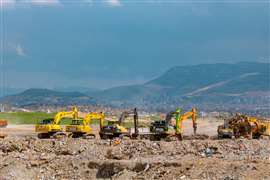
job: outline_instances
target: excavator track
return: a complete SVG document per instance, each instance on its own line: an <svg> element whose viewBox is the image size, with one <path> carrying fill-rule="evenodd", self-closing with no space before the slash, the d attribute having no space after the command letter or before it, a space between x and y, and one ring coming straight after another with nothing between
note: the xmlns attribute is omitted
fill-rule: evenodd
<svg viewBox="0 0 270 180"><path fill-rule="evenodd" d="M94 134L85 134L81 137L83 137L83 139L95 139L96 137L96 135Z"/></svg>
<svg viewBox="0 0 270 180"><path fill-rule="evenodd" d="M51 137L56 139L60 139L68 137L66 136L68 135L63 132L58 132L54 133Z"/></svg>

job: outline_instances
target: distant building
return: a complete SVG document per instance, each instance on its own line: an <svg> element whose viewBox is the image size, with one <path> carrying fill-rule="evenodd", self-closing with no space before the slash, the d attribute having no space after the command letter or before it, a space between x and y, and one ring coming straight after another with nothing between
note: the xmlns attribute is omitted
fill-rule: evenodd
<svg viewBox="0 0 270 180"><path fill-rule="evenodd" d="M5 112L5 109L3 104L0 104L0 112Z"/></svg>
<svg viewBox="0 0 270 180"><path fill-rule="evenodd" d="M202 117L203 118L207 116L207 113L203 111L199 112L200 117Z"/></svg>

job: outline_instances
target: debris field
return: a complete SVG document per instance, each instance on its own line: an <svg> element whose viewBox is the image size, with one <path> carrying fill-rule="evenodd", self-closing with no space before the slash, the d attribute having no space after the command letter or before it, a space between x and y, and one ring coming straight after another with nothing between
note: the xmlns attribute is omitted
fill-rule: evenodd
<svg viewBox="0 0 270 180"><path fill-rule="evenodd" d="M109 140L91 139L73 139L69 138L61 139L39 139L35 137L10 137L0 140L0 179L227 179L270 179L270 145L269 140L263 139L235 139L237 140L227 139L219 140L206 138L202 139L191 138L181 141L169 141L129 140L123 140L119 145L113 146Z"/></svg>

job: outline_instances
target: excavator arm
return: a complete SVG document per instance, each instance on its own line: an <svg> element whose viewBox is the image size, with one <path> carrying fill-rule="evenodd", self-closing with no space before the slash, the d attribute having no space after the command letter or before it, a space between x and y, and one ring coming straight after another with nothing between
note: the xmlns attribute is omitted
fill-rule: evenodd
<svg viewBox="0 0 270 180"><path fill-rule="evenodd" d="M165 123L165 127L168 127L171 122L173 117L176 115L175 111L172 111L166 114Z"/></svg>
<svg viewBox="0 0 270 180"><path fill-rule="evenodd" d="M131 111L126 111L122 112L122 113L118 121L118 124L121 125L127 117L134 115L135 117L137 115L137 111L135 107L135 109Z"/></svg>
<svg viewBox="0 0 270 180"><path fill-rule="evenodd" d="M93 119L97 119L101 121L104 121L104 113L102 112L99 113L93 112L89 113L83 120L84 127L85 126L86 126L90 124Z"/></svg>
<svg viewBox="0 0 270 180"><path fill-rule="evenodd" d="M176 134L180 134L182 133L183 125L183 121L188 120L186 119L192 118L192 119L194 134L196 134L197 126L196 120L197 118L197 110L195 108L191 108L193 109L189 112L187 112L182 115L180 113L176 115Z"/></svg>
<svg viewBox="0 0 270 180"><path fill-rule="evenodd" d="M65 118L63 117L71 116L74 118L72 119L77 119L78 117L78 111L76 107L74 107L73 106L72 111L64 112L65 111L61 112L58 112L55 116L53 120L52 124L58 125L60 123L61 119Z"/></svg>
<svg viewBox="0 0 270 180"><path fill-rule="evenodd" d="M135 133L131 135L135 138L138 134L138 113L136 108L130 111L125 111L123 112L118 120L119 121L110 121L107 123L109 124L104 126L104 121L103 123L104 117L100 122L100 133L99 131L100 136L102 139L110 137L117 137L124 134L128 134L128 129L121 125L127 117L132 117L132 115L134 119L134 123Z"/></svg>
<svg viewBox="0 0 270 180"><path fill-rule="evenodd" d="M127 117L133 116L134 122L135 135L139 134L138 133L138 115L137 108L132 109L134 110L128 111L124 111L121 115L117 123L120 127L124 121Z"/></svg>

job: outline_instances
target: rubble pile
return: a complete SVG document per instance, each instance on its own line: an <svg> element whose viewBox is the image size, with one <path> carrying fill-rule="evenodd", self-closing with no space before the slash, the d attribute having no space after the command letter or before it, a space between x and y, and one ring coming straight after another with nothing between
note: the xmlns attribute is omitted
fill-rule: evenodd
<svg viewBox="0 0 270 180"><path fill-rule="evenodd" d="M269 140L250 140L246 139L232 140L195 140L173 141L169 142L163 141L133 140L123 140L122 143L116 146L110 145L110 141L102 140L70 139L55 140L57 139L40 140L33 137L8 137L5 139L0 139L0 179L96 179L100 178L117 179L201 179L245 179L251 177L255 177L259 179L270 179L270 145Z"/></svg>
<svg viewBox="0 0 270 180"><path fill-rule="evenodd" d="M229 127L231 127L233 129L234 133L235 136L238 137L242 136L244 137L248 137L249 134L251 134L251 128L248 120L248 116L240 114L236 114L235 116L231 117L228 121Z"/></svg>
<svg viewBox="0 0 270 180"><path fill-rule="evenodd" d="M226 120L228 125L228 127L227 128L232 130L233 132L233 136L236 138L244 137L249 138L264 138L264 137L269 139L270 135L269 133L270 129L269 130L270 126L269 121L263 121L262 119L258 119L254 117L250 117L246 115L240 114L237 113L236 115Z"/></svg>

